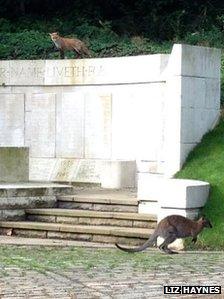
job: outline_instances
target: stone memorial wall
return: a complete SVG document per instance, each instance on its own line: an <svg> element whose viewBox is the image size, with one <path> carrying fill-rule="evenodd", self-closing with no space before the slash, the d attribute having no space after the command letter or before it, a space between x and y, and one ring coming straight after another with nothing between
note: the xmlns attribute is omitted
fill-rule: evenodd
<svg viewBox="0 0 224 299"><path fill-rule="evenodd" d="M163 173L167 176L171 176L180 169L190 150L199 142L204 133L211 129L219 117L220 90L220 51L215 49L182 45L174 45L171 54L160 54L132 57L68 60L48 60L0 61L0 147L29 147L30 155L30 180L47 181L92 182L101 183L100 173L105 161L137 161L137 172L150 172Z"/></svg>

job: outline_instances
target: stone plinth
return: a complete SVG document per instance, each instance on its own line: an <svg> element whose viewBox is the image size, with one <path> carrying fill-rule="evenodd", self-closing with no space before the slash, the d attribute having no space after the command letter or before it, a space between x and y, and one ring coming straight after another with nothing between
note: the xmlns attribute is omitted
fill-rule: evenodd
<svg viewBox="0 0 224 299"><path fill-rule="evenodd" d="M158 214L158 221L169 215L174 214L179 214L186 217L193 219L197 218L199 210L204 206L208 198L209 192L209 183L201 181L194 180L174 179L165 178L162 176L149 174L145 173L139 174L138 183L138 189L139 211L141 213L149 213Z"/></svg>
<svg viewBox="0 0 224 299"><path fill-rule="evenodd" d="M0 147L0 181L3 182L25 182L29 180L29 148L25 147Z"/></svg>
<svg viewBox="0 0 224 299"><path fill-rule="evenodd" d="M194 180L176 179L165 179L162 186L163 194L160 198L158 202L159 208L158 217L158 221L169 215L178 214L186 217L192 219L197 219L200 210L205 204L208 198L210 185L206 182Z"/></svg>
<svg viewBox="0 0 224 299"><path fill-rule="evenodd" d="M101 184L102 188L113 188L118 189L128 187L135 187L136 183L136 162L134 161L124 161L116 160L112 161L110 160L108 161L104 161L102 166L101 175Z"/></svg>

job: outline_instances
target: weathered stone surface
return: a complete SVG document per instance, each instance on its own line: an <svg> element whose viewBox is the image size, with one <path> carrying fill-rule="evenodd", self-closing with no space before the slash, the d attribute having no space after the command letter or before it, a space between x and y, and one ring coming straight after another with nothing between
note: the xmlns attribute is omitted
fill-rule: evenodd
<svg viewBox="0 0 224 299"><path fill-rule="evenodd" d="M151 221L139 221L135 220L134 222L133 220L133 227L148 228L155 228L156 224L156 220L155 222Z"/></svg>
<svg viewBox="0 0 224 299"><path fill-rule="evenodd" d="M13 235L24 237L28 237L33 238L31 237L38 238L46 238L47 234L46 231L41 231L37 230L39 231L24 229L15 229L17 228L13 229Z"/></svg>
<svg viewBox="0 0 224 299"><path fill-rule="evenodd" d="M68 217L58 216L56 217L56 221L57 223L61 223L76 224L83 224L79 222L79 218L77 217Z"/></svg>
<svg viewBox="0 0 224 299"><path fill-rule="evenodd" d="M44 222L48 222L53 223L57 222L56 219L56 217L54 216L38 215L31 215L33 214L29 215L31 214L27 215L27 220L30 221Z"/></svg>
<svg viewBox="0 0 224 299"><path fill-rule="evenodd" d="M6 210L0 210L0 220L3 221L11 221L11 220L15 221L19 220L20 221L25 219L25 211L20 209L16 209L12 210L8 209L4 209Z"/></svg>
<svg viewBox="0 0 224 299"><path fill-rule="evenodd" d="M54 207L56 203L56 197L54 196L43 196L27 197L23 197L17 196L19 197L14 196L16 197L1 197L0 202L0 209L14 209L37 208L47 208Z"/></svg>
<svg viewBox="0 0 224 299"><path fill-rule="evenodd" d="M63 232L54 232L48 231L47 234L47 238L55 239L53 238L62 239L69 239L74 240L87 241L91 241L92 239L92 235L88 234L79 234Z"/></svg>
<svg viewBox="0 0 224 299"><path fill-rule="evenodd" d="M98 204L94 204L93 207L94 210L99 211L105 211L122 212L137 212L138 208L137 206L133 206L117 205L108 205Z"/></svg>
<svg viewBox="0 0 224 299"><path fill-rule="evenodd" d="M12 182L25 182L29 180L29 149L24 147L0 147L0 181L9 183Z"/></svg>
<svg viewBox="0 0 224 299"><path fill-rule="evenodd" d="M91 210L93 208L93 204L90 204L86 203L88 204L82 203L70 202L62 201L58 200L57 202L58 208L71 209L82 209Z"/></svg>
<svg viewBox="0 0 224 299"><path fill-rule="evenodd" d="M81 218L80 216L79 220L79 224L92 225L102 225L119 226L132 227L132 221L130 220L123 220L103 218L91 218L85 217L87 218Z"/></svg>

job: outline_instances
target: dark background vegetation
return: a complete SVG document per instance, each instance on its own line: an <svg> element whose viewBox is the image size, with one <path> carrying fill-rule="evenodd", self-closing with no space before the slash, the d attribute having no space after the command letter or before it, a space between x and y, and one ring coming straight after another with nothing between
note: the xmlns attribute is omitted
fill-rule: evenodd
<svg viewBox="0 0 224 299"><path fill-rule="evenodd" d="M170 52L173 43L181 42L190 44L223 48L224 42L224 1L192 0L185 1L181 0L0 0L0 59L54 59L59 57L58 53L53 45L47 33L57 31L63 36L76 37L85 41L91 51L93 57L124 56ZM65 57L70 58L75 54L67 52ZM222 71L224 68L224 59L222 59ZM224 89L224 80L222 80L222 89Z"/></svg>
<svg viewBox="0 0 224 299"><path fill-rule="evenodd" d="M214 1L203 0L199 1L165 0L85 0L0 0L0 59L27 59L54 58L58 56L48 36L48 32L59 31L62 35L77 37L86 41L95 57L134 55L170 51L171 45L175 42L182 42L199 45L222 47L224 43L223 29L224 25L224 0Z"/></svg>

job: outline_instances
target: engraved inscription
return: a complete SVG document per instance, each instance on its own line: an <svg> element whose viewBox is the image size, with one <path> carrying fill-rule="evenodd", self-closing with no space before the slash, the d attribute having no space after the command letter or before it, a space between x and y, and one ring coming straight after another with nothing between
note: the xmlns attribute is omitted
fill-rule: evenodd
<svg viewBox="0 0 224 299"><path fill-rule="evenodd" d="M49 77L67 77L65 78L82 77L99 76L103 74L103 67L101 66L93 66L89 65L91 66L64 66L62 67L56 66L44 68L38 67L20 67L16 68L12 67L7 68L5 67L0 67L0 77L6 77L8 78L13 76L14 77L26 77L43 78L45 74Z"/></svg>

